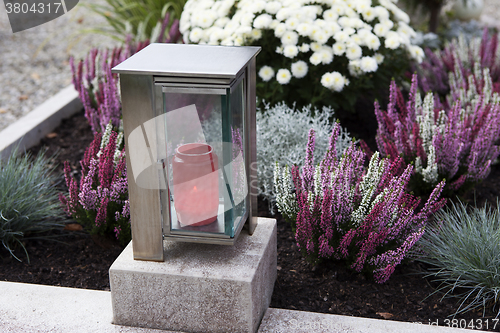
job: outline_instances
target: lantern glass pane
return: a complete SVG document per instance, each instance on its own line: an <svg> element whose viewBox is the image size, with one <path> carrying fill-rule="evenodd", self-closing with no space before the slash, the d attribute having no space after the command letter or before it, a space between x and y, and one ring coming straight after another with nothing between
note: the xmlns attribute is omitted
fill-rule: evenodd
<svg viewBox="0 0 500 333"><path fill-rule="evenodd" d="M174 234L194 235L199 233L219 235L226 237L234 237L234 233L239 224L243 222L247 211L246 198L248 192L244 159L244 104L243 81L237 87L225 90L225 94L170 92L163 92L165 138L157 141L165 142L166 158L164 162L170 201L169 213L170 217L170 232Z"/></svg>

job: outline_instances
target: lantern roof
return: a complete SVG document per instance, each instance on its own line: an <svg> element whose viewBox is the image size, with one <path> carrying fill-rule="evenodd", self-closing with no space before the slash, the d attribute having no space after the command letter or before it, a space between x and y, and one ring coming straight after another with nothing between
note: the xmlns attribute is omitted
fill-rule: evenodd
<svg viewBox="0 0 500 333"><path fill-rule="evenodd" d="M231 79L235 79L241 72L252 58L260 52L261 48L257 47L220 46L208 45L180 44L158 43L152 43L113 68L112 73L129 74L154 75L184 77L201 77Z"/></svg>

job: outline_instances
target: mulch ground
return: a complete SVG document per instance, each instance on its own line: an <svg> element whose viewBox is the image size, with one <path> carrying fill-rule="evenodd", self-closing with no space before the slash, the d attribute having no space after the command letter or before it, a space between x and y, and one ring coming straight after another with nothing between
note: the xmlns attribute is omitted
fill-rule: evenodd
<svg viewBox="0 0 500 333"><path fill-rule="evenodd" d="M270 307L412 322L435 323L445 326L480 329L494 331L500 331L500 323L494 319L495 315L490 308L484 313L480 310L449 318L457 309L457 299L441 299L441 295L436 294L429 296L437 286L421 275L422 265L415 262L399 266L387 283L377 284L368 277L354 273L340 262L326 261L317 266L307 263L298 251L291 228L279 215L275 216L278 222L278 274ZM17 249L15 253L23 262L18 261L2 248L0 252L0 280L100 290L109 290L108 269L123 248L113 240L93 237L83 231L55 230L50 233L56 236L57 241L27 240L25 244L30 261L28 262L22 249ZM62 161L69 160L75 175L79 175L79 162L92 139L92 134L82 113L64 121L59 128L42 140L41 144L30 151L35 154L41 149L47 149L48 156L58 152L53 162L60 164L57 171L62 172ZM500 194L500 166L495 164L489 177L473 191L466 195L467 201L482 205L485 201L494 204ZM261 216L269 216L266 203L259 199L259 211ZM65 190L62 180L61 191Z"/></svg>

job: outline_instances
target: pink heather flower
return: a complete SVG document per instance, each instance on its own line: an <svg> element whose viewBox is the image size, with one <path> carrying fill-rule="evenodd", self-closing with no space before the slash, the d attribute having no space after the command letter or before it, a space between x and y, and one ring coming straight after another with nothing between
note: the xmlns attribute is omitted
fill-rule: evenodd
<svg viewBox="0 0 500 333"><path fill-rule="evenodd" d="M464 105L458 100L452 107L448 107L443 111L435 107L430 116L432 124L426 123L423 119L423 107L416 101L418 79L414 74L410 91L410 100L405 104L401 92L392 81L390 88L390 100L387 111L381 111L379 104L375 101L375 113L378 124L376 140L379 150L384 156L388 156L392 159L402 156L406 163L412 163L418 166L415 173L420 173L423 180L433 186L437 184L436 179L448 179L449 189L456 190L467 181L472 183L480 181L486 177L490 169L490 163L497 158L500 151L500 147L495 143L500 135L500 106L487 104L484 93L480 94L472 112L463 114L462 109L466 107L471 109L471 105ZM423 176L429 166L427 153L431 151L429 144L433 147L434 161L437 167L437 177L424 178ZM433 126L431 132L431 138L421 136L423 131L429 131L429 126ZM417 184L415 190L428 186ZM458 171L465 170L465 179Z"/></svg>
<svg viewBox="0 0 500 333"><path fill-rule="evenodd" d="M116 239L117 239L118 241L119 237L121 231L121 227L120 226L116 226L114 229Z"/></svg>
<svg viewBox="0 0 500 333"><path fill-rule="evenodd" d="M101 200L100 205L99 209L98 207L95 223L96 226L99 227L102 225L106 224L107 211L107 207L109 199L106 197L105 197Z"/></svg>
<svg viewBox="0 0 500 333"><path fill-rule="evenodd" d="M364 165L365 152L355 146L350 146L338 160L328 153L319 165L320 176L314 174L312 158L314 149L314 132L310 132L307 150L306 164L312 171L305 167L301 171L297 165L291 168L291 176L295 189L295 201L280 206L280 211L284 217L293 221L297 246L306 257L313 261L323 258L345 259L354 270L359 272L367 268L373 270L376 281L380 283L386 281L424 230L428 216L445 203L438 200L445 183L441 182L434 190L421 211L415 213L420 200L405 192L414 168L410 165L406 166L402 158L398 156L391 161L387 159L380 161L376 171L369 171L378 179L378 183L372 184L369 192L365 181L361 188L360 183L367 175ZM337 132L333 130L330 148L334 148ZM361 210L365 211L358 221L361 204L366 205ZM328 181L316 177L325 177L324 172L329 172ZM393 103L404 104L401 100L395 98ZM307 177L310 177L309 186L304 186ZM371 193L367 203L367 193Z"/></svg>

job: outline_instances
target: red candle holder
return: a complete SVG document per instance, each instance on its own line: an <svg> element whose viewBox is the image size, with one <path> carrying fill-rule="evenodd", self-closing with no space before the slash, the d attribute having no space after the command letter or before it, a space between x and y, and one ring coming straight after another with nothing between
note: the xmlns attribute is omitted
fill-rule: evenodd
<svg viewBox="0 0 500 333"><path fill-rule="evenodd" d="M202 143L190 143L179 146L175 151L175 154L172 160L174 203L177 219L182 225L189 226L203 226L214 222L217 218L219 203L219 195L218 158L210 145Z"/></svg>

